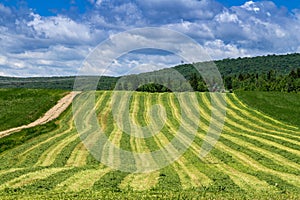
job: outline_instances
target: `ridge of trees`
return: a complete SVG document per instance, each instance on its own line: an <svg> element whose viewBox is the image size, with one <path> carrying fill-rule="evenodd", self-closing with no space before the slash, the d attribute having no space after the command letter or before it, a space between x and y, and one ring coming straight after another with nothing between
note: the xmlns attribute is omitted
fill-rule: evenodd
<svg viewBox="0 0 300 200"><path fill-rule="evenodd" d="M223 76L223 83L215 82L212 80L204 80L199 74L193 73L186 79L171 79L172 73L167 76L158 72L156 73L152 73L152 76L143 76L133 75L127 76L124 80L120 79L117 84L115 89L120 90L134 90L148 92L167 92L176 91L180 92L185 91L193 91L206 92L204 91L221 92L238 90L249 91L269 91L292 92L300 92L300 68L289 71L288 75L281 74L274 70L271 70L266 73L258 74L260 73L241 73L237 75L227 76Z"/></svg>
<svg viewBox="0 0 300 200"><path fill-rule="evenodd" d="M292 70L287 75L283 75L274 70L271 70L266 73L261 74L255 73L247 73L236 75L224 77L224 83L226 88L230 90L234 90L255 91L269 91L292 92L300 92L300 68Z"/></svg>
<svg viewBox="0 0 300 200"><path fill-rule="evenodd" d="M100 78L97 88L99 90L132 90L152 92L187 91L222 91L227 90L270 91L299 92L300 56L298 53L283 55L272 55L231 59L229 58L217 61L191 64L182 64L174 67L136 75L131 75L120 77L112 77L104 76ZM61 89L72 90L76 77L70 76L68 77L48 77L26 78L0 77L0 88L32 88L55 89ZM204 70L200 66L211 65L217 66L223 79L225 88L222 87L222 83L218 83L209 70ZM79 77L83 79L88 79L91 77ZM204 73L205 80L202 78Z"/></svg>

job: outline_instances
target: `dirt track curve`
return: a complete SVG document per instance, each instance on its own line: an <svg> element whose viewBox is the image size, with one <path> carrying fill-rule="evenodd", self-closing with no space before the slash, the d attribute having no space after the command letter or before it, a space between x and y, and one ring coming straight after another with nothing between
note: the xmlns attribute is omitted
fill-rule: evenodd
<svg viewBox="0 0 300 200"><path fill-rule="evenodd" d="M44 114L44 116L29 124L13 128L3 131L0 132L0 138L2 138L11 134L19 131L26 128L30 128L39 125L44 124L52 120L57 118L63 111L65 111L72 102L75 96L81 92L77 92L73 91L74 92L71 92L58 101L58 103Z"/></svg>

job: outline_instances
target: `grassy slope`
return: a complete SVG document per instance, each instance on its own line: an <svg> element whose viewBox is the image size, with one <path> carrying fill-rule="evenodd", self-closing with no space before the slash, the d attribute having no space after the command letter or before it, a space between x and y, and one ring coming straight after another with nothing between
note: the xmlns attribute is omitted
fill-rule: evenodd
<svg viewBox="0 0 300 200"><path fill-rule="evenodd" d="M201 126L192 145L179 160L151 175L140 178L141 174L129 174L104 167L97 162L81 144L74 126L71 107L62 114L53 127L49 124L22 131L20 135L26 135L31 132L36 133L36 136L4 152L0 152L0 199L97 199L101 198L114 199L148 199L152 198L183 199L269 199L270 195L274 199L299 199L300 182L297 178L300 174L299 170L300 148L300 132L288 126L276 123L251 109L245 109L234 94L228 94L228 111L224 130L218 143L208 156L202 160L198 159L199 150L205 136L210 114L209 97L208 93L196 93L197 99L189 99L188 93L183 93L181 97L187 100L183 102L183 107L191 105L191 102L199 102L199 108L202 112ZM122 133L113 121L110 102L111 92L98 92L97 96L99 124L104 127L104 131L114 144L121 148L141 152L148 149L152 151L159 148L173 138L172 132L176 131L180 122L180 107L173 94L161 94L135 93L131 103L130 115L134 121L141 125L150 120L144 113L149 111L152 105L159 103L166 108L168 120L161 132L153 137L140 140ZM105 149L102 153L103 157L114 158L109 149ZM189 118L194 119L195 109L190 112ZM120 101L120 113L124 107L124 101ZM135 190L140 187L149 189L145 191ZM149 182L154 184L148 188ZM125 96L126 92L119 94ZM191 128L188 124L185 128ZM45 130L48 134L42 134ZM136 162L137 167L140 162Z"/></svg>
<svg viewBox="0 0 300 200"><path fill-rule="evenodd" d="M296 126L300 127L300 94L291 93L269 92L236 92L236 95L245 103L251 107L256 109L268 115L277 119Z"/></svg>
<svg viewBox="0 0 300 200"><path fill-rule="evenodd" d="M67 91L51 90L24 89L0 89L0 131L26 124L27 124L39 118L48 110L57 103L57 102Z"/></svg>

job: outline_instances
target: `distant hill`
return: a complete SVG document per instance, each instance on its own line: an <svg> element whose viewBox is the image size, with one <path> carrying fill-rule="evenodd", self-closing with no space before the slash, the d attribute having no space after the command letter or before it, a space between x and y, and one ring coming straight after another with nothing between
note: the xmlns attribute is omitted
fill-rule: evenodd
<svg viewBox="0 0 300 200"><path fill-rule="evenodd" d="M249 73L250 74L256 73L260 75L261 74L265 74L272 70L276 71L277 75L286 75L291 72L291 71L300 67L300 53L293 53L295 54L279 55L271 55L254 57L250 57L231 59L226 59L215 61L214 62L218 68L222 76L232 76L236 75ZM196 72L191 64L185 64L183 65L179 65L172 68L175 69L183 75L186 76L190 76L191 74Z"/></svg>
<svg viewBox="0 0 300 200"><path fill-rule="evenodd" d="M44 77L26 78L6 77L0 76L0 88L25 88L46 89L57 89L72 90L73 88L74 82L76 77L74 76L62 77ZM113 89L115 84L118 79L117 77L111 77L103 76L99 81L97 90L109 90ZM81 77L84 79L89 79L89 77Z"/></svg>
<svg viewBox="0 0 300 200"><path fill-rule="evenodd" d="M226 59L215 62L223 76L242 74L248 73L253 74L251 73L265 74L272 70L276 71L278 75L286 75L291 72L291 71L300 67L300 53L293 53L295 54L279 55L275 55L261 56L249 58Z"/></svg>
<svg viewBox="0 0 300 200"><path fill-rule="evenodd" d="M226 59L214 61L220 72L223 77L232 76L237 76L241 74L265 74L272 70L276 71L276 75L286 75L295 69L300 68L300 53L293 53L295 54L279 55L271 55L246 58ZM48 77L26 78L4 77L0 77L0 88L29 88L52 89L59 89L72 90L75 78L75 76L70 76L66 77ZM199 74L194 67L190 64L183 64L170 68L176 70L187 79L190 79L193 73ZM116 83L120 77L110 77L106 76L101 78L97 89L102 90L109 90L113 89ZM144 77L142 78L166 74L168 74L170 71L169 67L155 72L150 72L137 75L129 76L132 77Z"/></svg>

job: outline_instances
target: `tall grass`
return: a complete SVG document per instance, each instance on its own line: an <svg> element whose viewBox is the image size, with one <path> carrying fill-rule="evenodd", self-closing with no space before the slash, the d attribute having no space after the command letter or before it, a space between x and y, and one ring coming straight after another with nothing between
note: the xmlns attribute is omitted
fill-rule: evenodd
<svg viewBox="0 0 300 200"><path fill-rule="evenodd" d="M51 90L29 89L0 89L0 131L30 123L42 116L43 114L56 104L59 99L63 97L66 91L58 90Z"/></svg>

